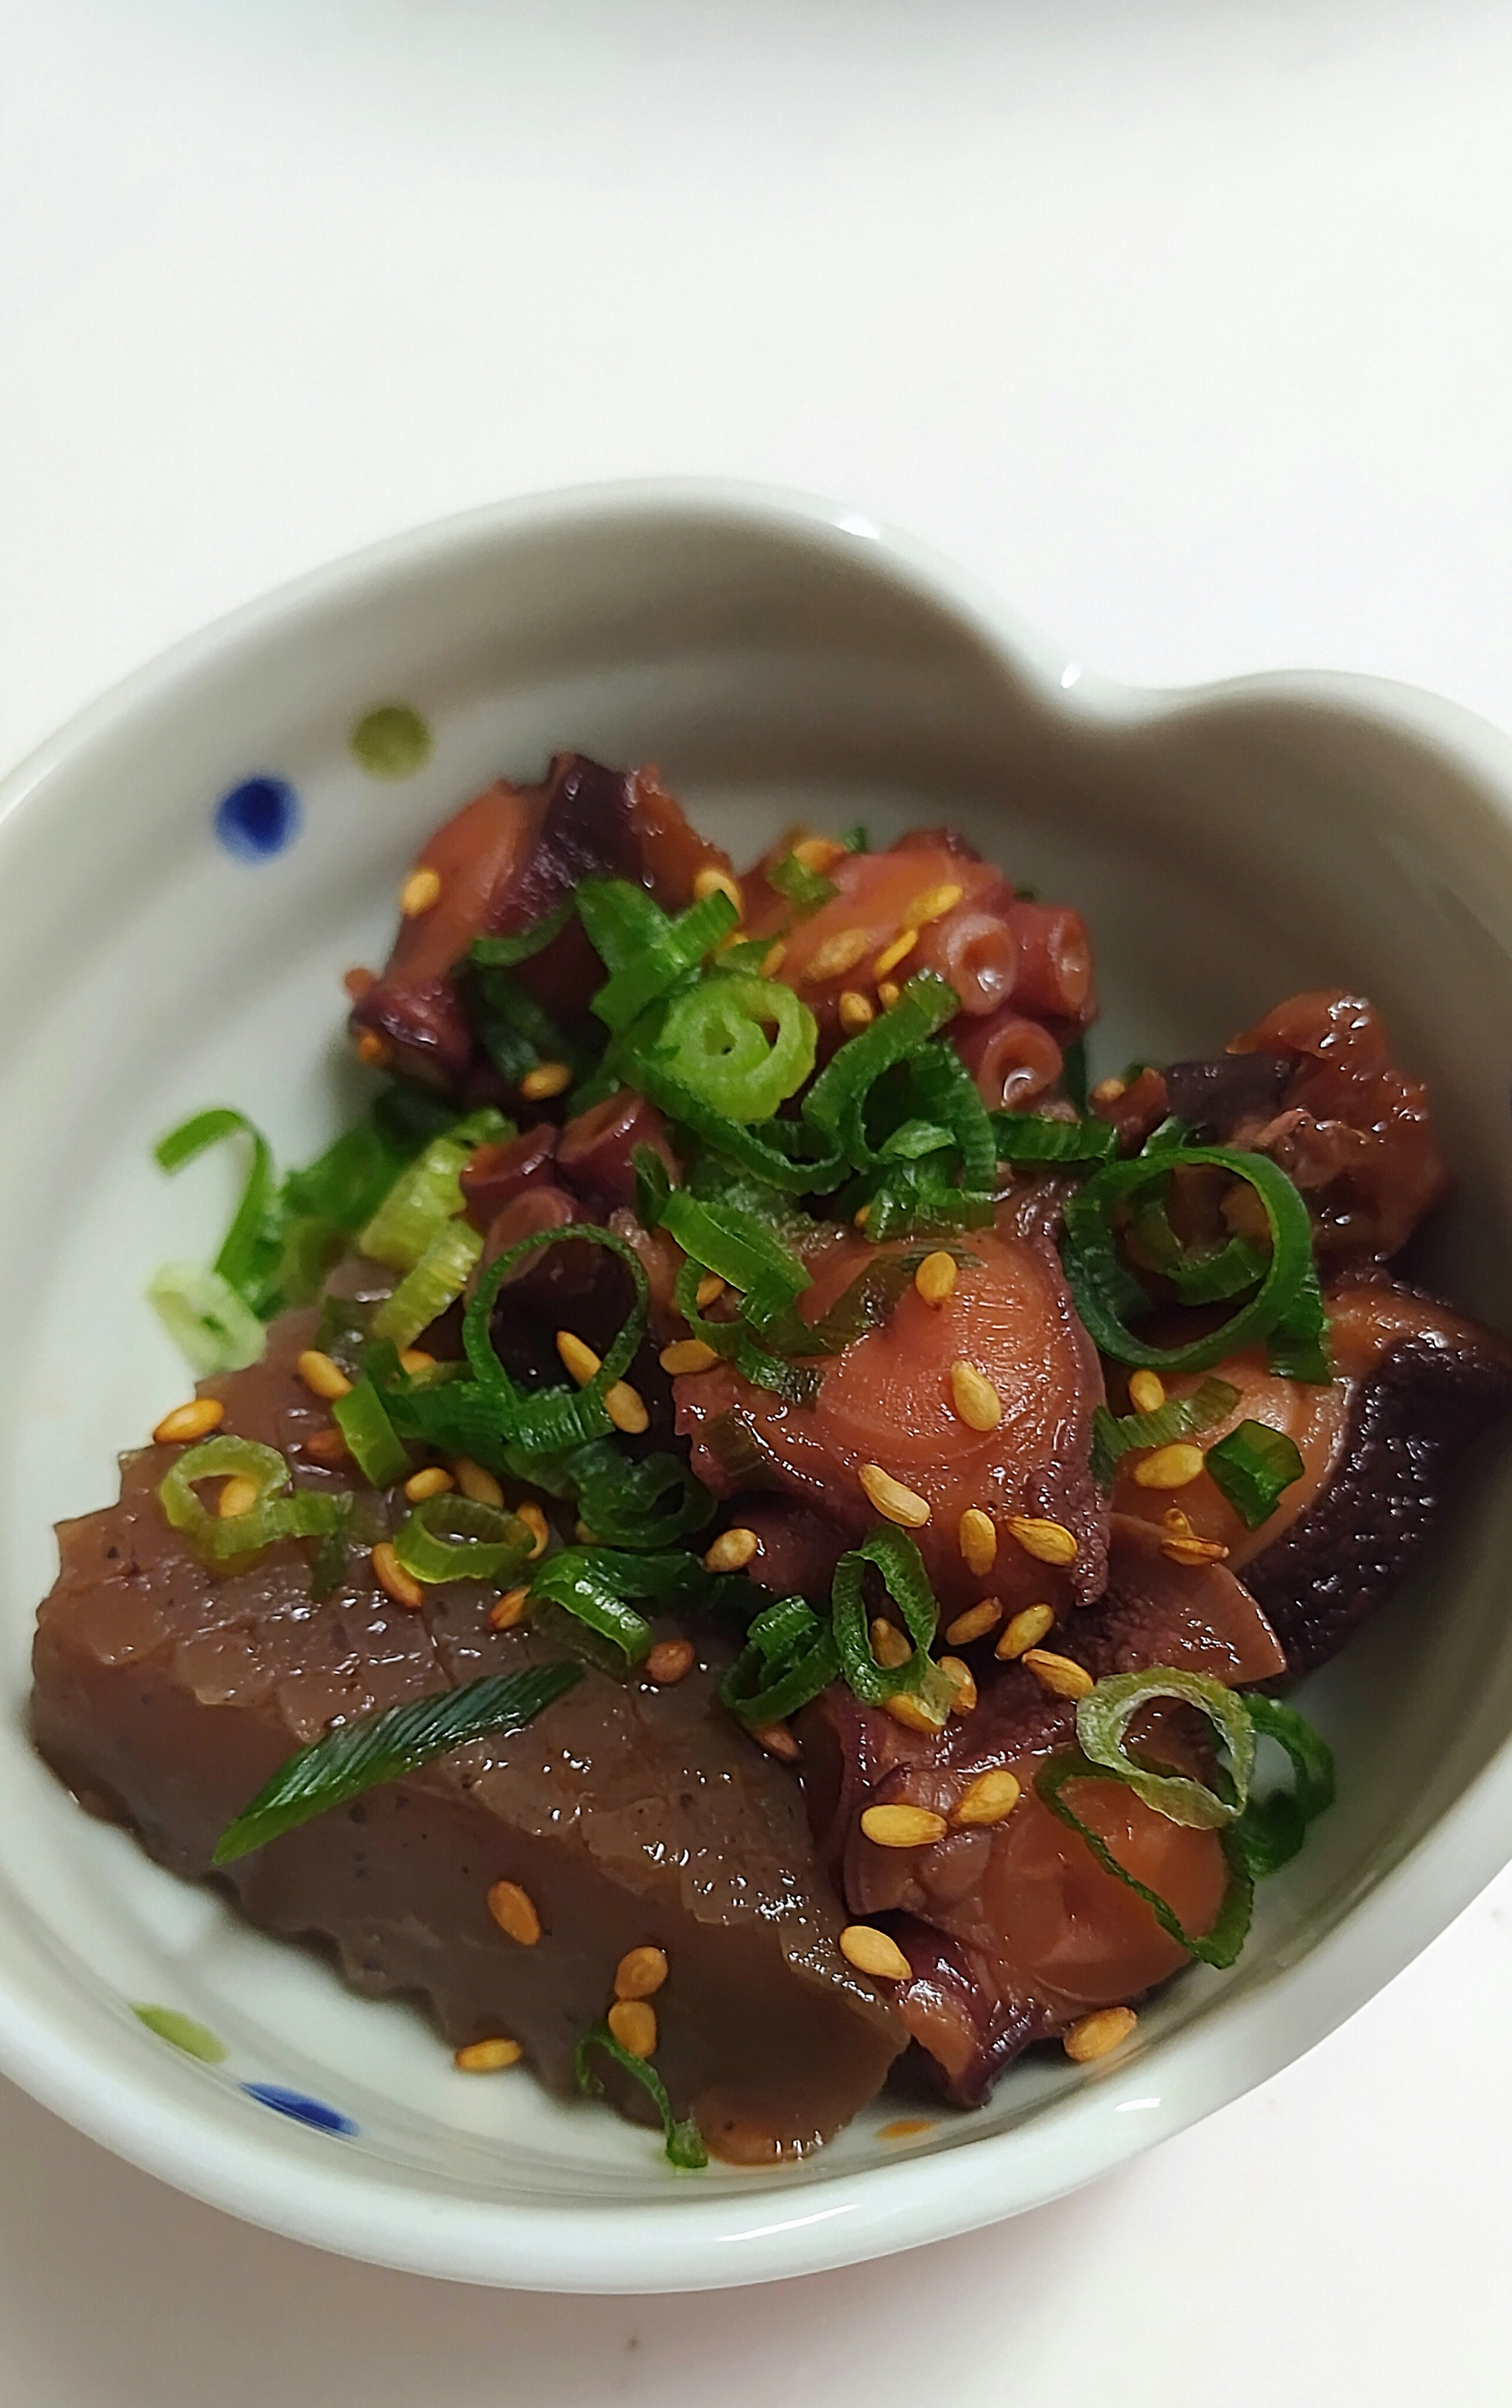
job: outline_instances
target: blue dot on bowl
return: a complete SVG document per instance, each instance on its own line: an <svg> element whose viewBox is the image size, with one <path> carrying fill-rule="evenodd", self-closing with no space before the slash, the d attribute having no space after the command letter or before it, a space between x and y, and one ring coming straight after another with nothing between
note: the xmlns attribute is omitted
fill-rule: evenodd
<svg viewBox="0 0 1512 2408"><path fill-rule="evenodd" d="M223 795L215 809L214 826L219 840L234 856L250 863L271 858L285 849L297 834L302 811L296 793L285 781L268 775L246 780Z"/></svg>
<svg viewBox="0 0 1512 2408"><path fill-rule="evenodd" d="M309 2128L339 2136L351 2137L357 2134L358 2127L352 2119L323 2102L307 2095L277 2085L249 2082L240 2086L247 2095L259 2102Z"/></svg>

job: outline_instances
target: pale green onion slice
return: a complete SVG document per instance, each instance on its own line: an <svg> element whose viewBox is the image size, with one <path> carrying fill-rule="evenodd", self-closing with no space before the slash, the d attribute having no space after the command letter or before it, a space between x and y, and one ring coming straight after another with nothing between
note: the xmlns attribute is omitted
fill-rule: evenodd
<svg viewBox="0 0 1512 2408"><path fill-rule="evenodd" d="M305 1491L288 1494L291 1475L282 1455L262 1443L234 1435L218 1435L184 1451L159 1485L159 1498L169 1524L183 1534L202 1560L221 1570L242 1565L269 1544L285 1538L329 1537L345 1529L352 1504L349 1494ZM255 1501L247 1512L224 1520L210 1512L194 1492L194 1484L202 1480L245 1477L254 1484Z"/></svg>
<svg viewBox="0 0 1512 2408"><path fill-rule="evenodd" d="M1103 1679L1077 1706L1077 1732L1082 1752L1092 1763L1115 1774L1152 1808L1171 1821L1192 1828L1219 1829L1234 1822L1247 1805L1255 1753L1254 1727L1241 1698L1211 1676L1167 1668L1157 1668ZM1222 1797L1203 1783L1186 1775L1150 1771L1128 1757L1123 1743L1132 1717L1148 1703L1167 1698L1192 1706L1207 1719L1228 1752L1232 1796Z"/></svg>
<svg viewBox="0 0 1512 2408"><path fill-rule="evenodd" d="M198 1377L246 1369L262 1359L266 1335L264 1324L221 1274L207 1266L186 1262L164 1264L148 1285L147 1297L166 1330Z"/></svg>
<svg viewBox="0 0 1512 2408"><path fill-rule="evenodd" d="M422 1331L460 1295L482 1253L483 1238L465 1221L460 1218L447 1221L433 1237L420 1259L376 1312L372 1325L373 1337L391 1340L400 1350L410 1346Z"/></svg>
<svg viewBox="0 0 1512 2408"><path fill-rule="evenodd" d="M414 1578L432 1586L463 1578L504 1584L524 1568L535 1542L535 1534L517 1515L459 1495L443 1494L426 1499L412 1511L392 1542L398 1562Z"/></svg>

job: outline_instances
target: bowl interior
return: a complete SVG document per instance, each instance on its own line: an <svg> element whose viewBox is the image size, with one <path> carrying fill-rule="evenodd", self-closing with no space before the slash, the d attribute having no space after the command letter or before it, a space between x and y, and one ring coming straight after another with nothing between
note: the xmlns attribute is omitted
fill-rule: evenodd
<svg viewBox="0 0 1512 2408"><path fill-rule="evenodd" d="M535 777L554 748L655 761L697 818L746 857L786 822L869 823L880 842L910 824L951 819L1020 879L1083 910L1094 933L1105 1012L1092 1039L1093 1071L1211 1047L1299 986L1358 984L1383 1005L1405 1061L1432 1076L1460 1192L1434 1236L1430 1273L1488 1319L1512 1326L1512 844L1489 787L1420 735L1300 682L1168 702L1107 690L1025 639L1006 653L1000 628L861 533L740 509L673 504L569 509L457 530L332 577L167 665L15 786L0 832L0 1123L10 1138L0 1205L0 1297L11 1361L1 1401L0 2048L35 2082L52 2033L53 2102L69 2109L65 2067L88 2064L118 2100L109 2137L217 2196L216 2161L283 2151L291 2187L335 2149L379 2188L554 2213L577 2205L617 2213L823 2194L862 2171L997 2142L990 2174L958 2186L957 2227L1062 2187L1052 2141L1088 2080L1063 2061L1025 2064L977 2117L939 2114L906 2141L880 2137L886 2105L803 2168L670 2185L651 2143L602 2112L552 2105L526 2079L464 2080L417 2011L357 1999L319 1956L255 1935L210 1891L184 1886L76 1808L30 1754L23 1726L32 1617L56 1570L50 1525L114 1496L114 1460L187 1385L140 1293L160 1260L212 1251L232 1193L232 1166L211 1159L167 1183L149 1159L153 1138L203 1103L241 1104L290 1162L312 1154L353 1110L363 1079L341 1041L343 968L382 956L399 879L421 833L500 770ZM1512 1657L1502 1600L1512 1486L1499 1459L1470 1492L1434 1566L1302 1699L1338 1749L1342 1799L1300 1861L1263 1892L1255 1936L1234 1974L1184 1976L1143 2017L1131 2079L1178 2094L1183 2048L1200 2032L1209 2049L1434 1828L1497 1751L1512 1720ZM254 776L287 781L300 813L294 839L255 862L229 851L214 830L219 797ZM408 705L431 732L430 758L405 778L372 776L350 747L353 725L381 704ZM186 2055L132 2014L142 2003L192 2019L224 2054ZM298 2208L228 2197L300 2229ZM715 2279L690 2260L670 2280Z"/></svg>

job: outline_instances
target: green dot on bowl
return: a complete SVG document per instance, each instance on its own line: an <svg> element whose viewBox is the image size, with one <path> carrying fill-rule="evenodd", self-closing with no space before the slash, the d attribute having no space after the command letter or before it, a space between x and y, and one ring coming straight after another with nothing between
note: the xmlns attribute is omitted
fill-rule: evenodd
<svg viewBox="0 0 1512 2408"><path fill-rule="evenodd" d="M374 708L356 724L349 738L351 751L362 767L375 777L392 781L417 774L429 759L433 746L432 735L424 719L408 705L393 703Z"/></svg>
<svg viewBox="0 0 1512 2408"><path fill-rule="evenodd" d="M133 2011L139 2020L164 2041L203 2062L214 2064L223 2061L228 2054L226 2046L207 2028L177 2010L150 2003L135 2005Z"/></svg>

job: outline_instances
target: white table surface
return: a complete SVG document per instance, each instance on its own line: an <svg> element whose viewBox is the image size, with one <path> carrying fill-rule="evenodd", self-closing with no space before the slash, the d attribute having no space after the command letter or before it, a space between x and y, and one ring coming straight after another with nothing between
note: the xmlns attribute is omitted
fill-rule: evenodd
<svg viewBox="0 0 1512 2408"><path fill-rule="evenodd" d="M138 659L261 588L387 530L504 493L632 473L732 472L832 492L948 547L1105 668L1162 682L1304 662L1385 671L1512 721L1511 14L1504 0L0 0L0 767ZM1189 2401L1476 2408L1509 2396L1512 1878L1504 1877L1421 1961L1329 2043L1260 2092L1091 2191L1006 2228L877 2267L724 2298L578 2302L457 2289L340 2262L243 2229L121 2166L0 2085L0 2401L6 2408L257 2408L297 2397L335 2408L599 2408L599 2403L908 2398L1158 2408Z"/></svg>

